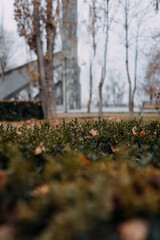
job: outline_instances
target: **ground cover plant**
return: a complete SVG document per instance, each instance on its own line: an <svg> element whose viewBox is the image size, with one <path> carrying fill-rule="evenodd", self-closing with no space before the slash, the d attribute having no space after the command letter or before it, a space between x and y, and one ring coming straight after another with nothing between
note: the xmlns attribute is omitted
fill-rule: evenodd
<svg viewBox="0 0 160 240"><path fill-rule="evenodd" d="M48 121L42 123L40 127L36 125L32 128L28 128L25 124L21 127L15 127L9 123L5 128L2 124L0 127L0 239L21 240L25 239L42 240L110 240L124 239L122 231L121 224L132 219L139 219L143 222L147 230L142 239L153 240L160 239L160 169L160 121L143 122L143 120L133 120L116 122L103 120L104 121L84 121L80 123L76 120L52 127Z"/></svg>

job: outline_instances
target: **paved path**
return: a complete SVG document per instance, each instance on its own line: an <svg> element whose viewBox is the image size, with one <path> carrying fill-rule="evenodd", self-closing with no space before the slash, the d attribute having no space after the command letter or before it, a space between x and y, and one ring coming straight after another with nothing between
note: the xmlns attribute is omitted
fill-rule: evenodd
<svg viewBox="0 0 160 240"><path fill-rule="evenodd" d="M83 112L77 113L79 112L73 113L73 112L71 113L58 113L57 116L59 118L63 118L68 119L72 118L75 119L73 118L84 119L98 119L98 113L81 113ZM111 118L115 119L113 118L127 119L129 118L129 114L127 113L103 113L103 117L104 119L106 118L113 119ZM157 113L144 113L143 116L143 118L153 118L160 119L160 115ZM138 118L142 117L139 115L141 114L136 113L132 116Z"/></svg>

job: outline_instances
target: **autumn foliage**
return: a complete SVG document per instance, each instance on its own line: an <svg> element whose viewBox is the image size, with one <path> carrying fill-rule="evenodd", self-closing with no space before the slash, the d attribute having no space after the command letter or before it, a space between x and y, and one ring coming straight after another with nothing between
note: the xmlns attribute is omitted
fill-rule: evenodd
<svg viewBox="0 0 160 240"><path fill-rule="evenodd" d="M50 0L40 1L42 0L15 0L14 7L15 15L15 19L17 22L18 31L19 35L24 37L27 43L31 50L33 50L37 57L37 65L38 71L35 78L38 78L39 86L39 96L41 101L43 113L45 118L55 117L56 113L55 90L53 78L53 60L54 62L53 56L55 43L57 24L58 13L59 9L57 5L56 6L56 1Z"/></svg>

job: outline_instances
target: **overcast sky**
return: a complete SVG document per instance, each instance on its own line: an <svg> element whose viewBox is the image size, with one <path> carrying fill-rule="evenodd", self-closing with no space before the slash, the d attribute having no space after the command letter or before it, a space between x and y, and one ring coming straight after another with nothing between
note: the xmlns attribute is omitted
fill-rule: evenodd
<svg viewBox="0 0 160 240"><path fill-rule="evenodd" d="M82 95L82 101L84 104L88 100L89 78L89 62L91 54L91 44L88 32L87 33L86 23L81 23L88 19L88 8L84 4L84 0L78 0L79 23L78 36L79 43L78 48L79 64L81 68L81 73ZM116 30L120 28L116 24L113 28L113 32L111 32L109 46L109 72L117 72L115 77L119 76L122 80L123 78L124 86L127 90L127 82L125 68L125 63L124 59L125 55L124 46L120 43L120 39L119 35L123 35L122 30L118 31ZM4 18L4 27L5 29L14 33L15 44L19 47L16 48L16 60L13 65L19 65L25 63L27 60L26 49L24 46L24 42L22 38L18 37L16 23L14 19L14 5L13 7L14 0L0 0L1 11L0 13L2 16L2 2L4 10L3 12ZM98 44L97 55L95 62L94 73L94 97L98 96L98 85L100 78L101 67L102 63L103 47L103 43L101 44L101 40L104 36L99 34ZM154 10L152 5L150 11L153 12L153 16L148 22L144 29L145 33L144 35L147 36L157 31L155 29L160 29L160 14L154 14ZM144 72L146 56L145 58L144 52L152 46L152 40L147 38L143 42L143 48L140 49L141 64L140 65L139 73ZM130 67L133 72L134 59L131 52L131 61ZM127 101L127 91L124 99ZM140 75L143 77L143 74ZM146 2L146 0L143 1Z"/></svg>

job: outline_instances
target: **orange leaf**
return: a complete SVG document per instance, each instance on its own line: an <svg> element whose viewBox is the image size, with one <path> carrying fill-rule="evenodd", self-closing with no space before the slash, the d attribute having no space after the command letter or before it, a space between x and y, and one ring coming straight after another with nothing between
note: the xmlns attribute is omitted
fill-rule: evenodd
<svg viewBox="0 0 160 240"><path fill-rule="evenodd" d="M138 128L134 127L132 129L132 133L135 135L137 135L137 131L136 133L137 129Z"/></svg>
<svg viewBox="0 0 160 240"><path fill-rule="evenodd" d="M42 151L41 147L38 146L35 150L35 152L34 150L35 155L38 155L42 153Z"/></svg>
<svg viewBox="0 0 160 240"><path fill-rule="evenodd" d="M117 148L117 146L113 145L111 147L112 152L116 152Z"/></svg>
<svg viewBox="0 0 160 240"><path fill-rule="evenodd" d="M86 165L89 165L90 163L87 158L83 155L80 155L79 157L81 161L82 162Z"/></svg>
<svg viewBox="0 0 160 240"><path fill-rule="evenodd" d="M140 135L142 138L145 137L146 133L145 131L142 131L141 130Z"/></svg>
<svg viewBox="0 0 160 240"><path fill-rule="evenodd" d="M4 171L2 170L0 170L0 191L4 191L5 187L7 183L7 177Z"/></svg>

